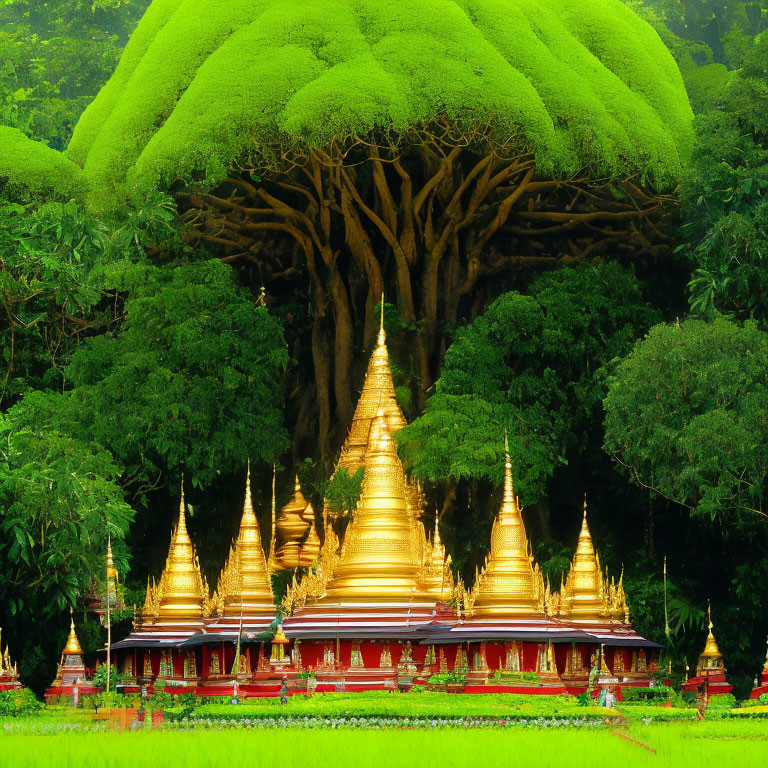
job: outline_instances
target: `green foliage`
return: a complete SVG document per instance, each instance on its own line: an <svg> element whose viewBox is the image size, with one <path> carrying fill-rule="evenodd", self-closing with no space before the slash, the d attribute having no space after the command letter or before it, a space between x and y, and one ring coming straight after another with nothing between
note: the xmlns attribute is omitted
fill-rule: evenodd
<svg viewBox="0 0 768 768"><path fill-rule="evenodd" d="M98 336L78 346L64 372L71 389L63 394L31 392L8 416L18 424L34 424L40 429L66 430L91 445L106 445L127 471L127 480L146 492L160 475L178 475L184 469L194 485L206 485L219 476L222 467L243 466L247 459L270 461L287 446L279 378L288 361L281 329L266 308L255 307L251 298L236 285L231 268L213 259L168 269L139 265L128 272L129 297L125 302L125 319L119 332Z"/></svg>
<svg viewBox="0 0 768 768"><path fill-rule="evenodd" d="M687 218L683 230L688 243L679 249L689 251L695 270L689 285L692 311L711 318L716 311L732 313L740 319L754 317L764 324L768 321L768 151L768 76L764 63L768 55L768 33L764 33L751 44L742 69L726 90L714 110L696 118L697 142L691 170L682 191Z"/></svg>
<svg viewBox="0 0 768 768"><path fill-rule="evenodd" d="M72 198L83 199L86 191L86 181L82 170L60 153L43 144L31 140L17 129L0 125L0 202L6 197L19 202L28 202L32 200L68 200Z"/></svg>
<svg viewBox="0 0 768 768"><path fill-rule="evenodd" d="M617 0L573 3L527 0L473 0L469 5L453 0L311 3L293 1L275 7L253 0L212 8L203 1L156 0L148 9L126 47L117 70L79 121L66 154L84 168L98 203L111 190L138 185L145 188L200 174L215 182L234 164L272 161L274 145L314 147L378 131L398 135L444 115L460 125L491 125L495 144L531 148L542 172L570 173L589 165L602 175L638 174L661 186L674 182L690 149L690 110L678 69L656 33Z"/></svg>
<svg viewBox="0 0 768 768"><path fill-rule="evenodd" d="M29 689L25 688L5 691L0 691L0 717L22 717L39 716L42 712L44 705L34 695Z"/></svg>
<svg viewBox="0 0 768 768"><path fill-rule="evenodd" d="M107 664L101 664L96 670L92 679L93 684L101 688L106 692L107 682ZM117 685L123 682L125 677L118 669L115 665L110 665L110 682L109 691L115 691Z"/></svg>
<svg viewBox="0 0 768 768"><path fill-rule="evenodd" d="M539 677L537 673L533 672L515 672L504 670L495 670L492 676L492 682L500 684L522 682L539 683Z"/></svg>
<svg viewBox="0 0 768 768"><path fill-rule="evenodd" d="M361 494L364 471L361 467L351 476L346 468L342 468L335 472L325 489L324 497L329 507L334 513L342 515L349 515L354 512Z"/></svg>
<svg viewBox="0 0 768 768"><path fill-rule="evenodd" d="M115 326L120 320L122 305L114 287L125 288L132 262L142 260L148 251L161 247L171 251L179 247L176 215L167 198L153 193L138 208L124 208L108 220L99 219L75 203L44 205L36 209L7 206L0 217L0 343L4 370L0 376L0 405L7 407L29 390L49 387L60 390L63 384L63 363L81 338Z"/></svg>
<svg viewBox="0 0 768 768"><path fill-rule="evenodd" d="M123 500L123 492L116 482L119 472L109 452L99 446L85 443L51 428L42 430L0 415L0 574L0 600L14 613L23 611L43 621L73 605L78 595L86 593L95 572L102 567L108 532L112 537L118 567L125 569L126 555L121 542L135 513Z"/></svg>
<svg viewBox="0 0 768 768"><path fill-rule="evenodd" d="M487 477L499 485L503 474L504 429L508 430L511 457L515 472L515 489L525 503L533 503L544 495L547 482L569 451L582 452L589 444L590 434L598 427L605 386L605 367L615 357L628 352L634 339L657 318L645 302L634 274L614 263L604 263L542 275L531 285L529 295L507 293L495 301L486 312L469 325L458 330L446 357L441 377L423 415L396 434L405 463L418 479L431 483L446 477Z"/></svg>
<svg viewBox="0 0 768 768"><path fill-rule="evenodd" d="M696 720L698 716L698 711L694 708L679 708L673 707L669 708L660 706L646 705L648 706L633 704L625 705L619 704L619 711L631 721L657 722L691 720Z"/></svg>
<svg viewBox="0 0 768 768"><path fill-rule="evenodd" d="M764 512L768 466L768 447L765 442L768 414L768 336L750 322L741 327L722 318L710 323L692 319L672 326L655 326L616 369L605 400L605 446L638 481L699 514L731 522L755 520L755 514Z"/></svg>
<svg viewBox="0 0 768 768"><path fill-rule="evenodd" d="M147 0L99 0L93 3L82 0L49 0L43 3L32 0L5 0L0 6L0 123L20 129L27 135L47 143L56 150L63 150L81 113L111 74L119 59L121 48L147 4Z"/></svg>

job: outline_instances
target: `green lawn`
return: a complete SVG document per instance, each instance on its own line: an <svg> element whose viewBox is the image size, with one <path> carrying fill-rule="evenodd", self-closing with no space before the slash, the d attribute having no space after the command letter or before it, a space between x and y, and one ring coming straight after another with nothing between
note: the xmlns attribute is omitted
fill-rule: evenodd
<svg viewBox="0 0 768 768"><path fill-rule="evenodd" d="M408 766L491 766L591 768L606 765L672 768L733 765L739 768L764 768L768 763L768 729L763 722L701 722L636 725L625 728L606 726L585 728L541 729L518 727L508 730L480 730L470 729L365 731L359 730L228 729L224 730L109 732L45 733L50 720L46 717L18 734L3 729L8 720L0 725L0 764L5 768L161 768L206 768L213 766L287 768L315 766L326 768L404 768ZM656 754L623 737L620 732L657 750Z"/></svg>

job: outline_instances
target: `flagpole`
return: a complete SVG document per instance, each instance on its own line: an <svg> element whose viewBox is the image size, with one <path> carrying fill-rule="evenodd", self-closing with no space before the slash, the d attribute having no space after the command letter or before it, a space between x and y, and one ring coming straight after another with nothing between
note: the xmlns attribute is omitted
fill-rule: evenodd
<svg viewBox="0 0 768 768"><path fill-rule="evenodd" d="M107 608L107 680L106 691L108 695L110 691L111 673L111 619L110 596L110 591L109 582L110 576L109 557L107 557L106 570L106 586ZM111 548L111 536L108 532L108 553Z"/></svg>

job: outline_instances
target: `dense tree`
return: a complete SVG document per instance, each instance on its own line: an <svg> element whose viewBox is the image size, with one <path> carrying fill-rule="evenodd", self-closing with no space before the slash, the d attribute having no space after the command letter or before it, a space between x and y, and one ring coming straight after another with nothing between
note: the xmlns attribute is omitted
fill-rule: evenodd
<svg viewBox="0 0 768 768"><path fill-rule="evenodd" d="M171 269L139 264L117 276L131 284L124 307L125 317L118 332L100 335L81 344L61 372L68 388L63 394L31 393L10 412L18 422L64 430L90 444L107 446L125 470L123 482L140 495L184 471L194 485L208 485L222 473L244 466L247 459L270 461L289 445L283 423L280 375L288 361L280 325L264 307L255 307L253 299L236 286L231 269L217 260L199 262Z"/></svg>
<svg viewBox="0 0 768 768"><path fill-rule="evenodd" d="M191 226L191 241L210 244L230 263L256 264L271 294L305 293L312 306L311 347L314 388L302 386L302 396L313 404L320 456L328 463L333 409L343 428L351 419L356 352L370 347L376 329L372 310L384 286L396 301L410 335L417 409L437 376L447 331L463 316L477 314L476 297L497 294L501 279L525 268L552 267L620 249L653 257L665 253L664 228L672 199L659 194L674 184L690 148L690 110L677 67L652 29L617 1L601 5L512 0L476 2L470 15L453 0L423 7L398 1L387 3L298 4L274 9L252 25L252 13L203 12L192 2L177 14L173 4L153 4L132 37L114 75L80 120L67 150L72 180L85 180L92 205L118 200L132 187L172 186ZM11 184L24 187L26 174L4 155L0 161ZM435 14L442 19L438 36L433 28Z"/></svg>
<svg viewBox="0 0 768 768"><path fill-rule="evenodd" d="M686 220L683 231L688 243L680 249L690 253L695 269L690 285L692 310L710 317L716 311L732 313L739 318L755 317L764 325L768 320L768 195L768 75L764 66L768 53L768 33L764 33L752 43L741 70L712 111L696 118L697 141L691 171L683 187Z"/></svg>
<svg viewBox="0 0 768 768"><path fill-rule="evenodd" d="M81 0L50 0L43 2L28 0L5 0L0 7L0 124L11 126L62 151L65 147L82 112L111 74L118 61L122 48L146 7L149 0L98 0L94 3Z"/></svg>
<svg viewBox="0 0 768 768"><path fill-rule="evenodd" d="M509 432L510 452L515 469L516 489L524 502L531 504L541 499L556 466L567 461L567 455L585 450L600 427L606 364L629 350L635 339L659 318L642 297L640 286L631 271L609 262L587 267L563 269L536 279L526 296L515 292L503 295L472 323L458 330L446 356L444 368L424 414L396 435L408 468L420 481L433 482L447 478L488 477L498 485L503 477L504 430Z"/></svg>
<svg viewBox="0 0 768 768"><path fill-rule="evenodd" d="M639 483L699 514L714 518L719 515L729 524L766 517L768 496L768 447L765 437L768 427L768 335L749 322L742 327L722 318L709 323L694 319L670 326L656 326L618 367L605 400L606 447Z"/></svg>

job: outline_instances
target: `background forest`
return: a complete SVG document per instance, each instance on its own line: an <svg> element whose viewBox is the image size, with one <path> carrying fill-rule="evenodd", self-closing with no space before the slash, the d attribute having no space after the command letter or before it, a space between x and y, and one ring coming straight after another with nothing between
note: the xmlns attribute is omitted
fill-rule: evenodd
<svg viewBox="0 0 768 768"><path fill-rule="evenodd" d="M693 662L703 642L708 598L731 680L744 696L763 661L768 630L768 31L766 0L625 0L659 34L680 68L695 116L695 143L681 183L666 197L635 188L610 189L611 208L597 240L573 236L569 258L542 257L530 235L514 258L502 248L434 298L439 314L414 311L399 273L373 269L359 219L344 209L347 246L366 266L370 291L354 303L356 271L344 276L354 301L345 309L329 266L327 308L284 243L261 234L231 238L229 226L243 203L161 183L102 211L59 196L23 195L0 173L0 623L24 681L39 692L52 678L73 605L80 615L80 639L90 655L104 644L103 629L85 613L85 599L102 565L108 531L131 603L141 606L147 577L160 575L183 472L190 509L190 530L209 582L214 582L238 523L248 457L267 541L272 463L277 463L277 507L288 501L295 469L318 510L326 493L341 508L352 507L360 478L327 479L345 433L371 348L380 289L385 294L385 322L399 399L410 425L398 435L400 455L440 514L442 538L466 582L485 557L502 473L503 430L508 428L516 484L537 561L555 585L570 565L586 491L592 532L604 565L623 574L634 625L642 635L668 644L677 672ZM80 115L108 80L148 1L6 0L0 4L0 122L58 151L67 148ZM233 181L253 205L274 205L253 172ZM629 238L618 223L623 204L645 212ZM665 637L662 567L668 562L669 634ZM572 178L577 199L608 194ZM492 233L485 230L463 246L483 251ZM529 184L524 158L509 173ZM539 219L557 223L559 214L547 208ZM360 182L359 211L370 211ZM206 169L221 182L227 169Z"/></svg>

